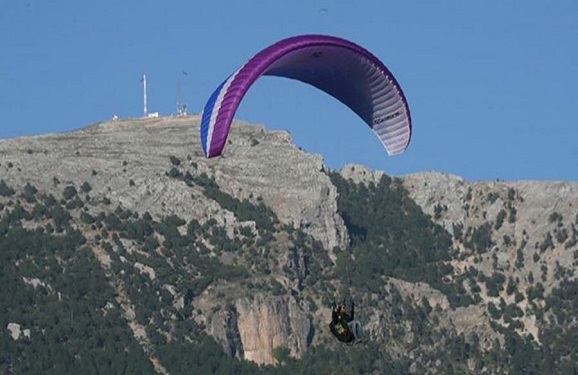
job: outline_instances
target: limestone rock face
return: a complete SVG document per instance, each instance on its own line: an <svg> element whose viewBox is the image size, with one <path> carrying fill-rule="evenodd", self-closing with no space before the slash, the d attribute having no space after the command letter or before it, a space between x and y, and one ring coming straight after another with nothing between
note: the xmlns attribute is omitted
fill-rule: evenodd
<svg viewBox="0 0 578 375"><path fill-rule="evenodd" d="M305 314L292 299L261 300L257 299L253 301L243 300L237 302L237 308L239 312L238 325L245 352L245 358L258 363L273 363L272 350L283 346L289 349L292 356L301 356L307 347L312 335L312 324Z"/></svg>
<svg viewBox="0 0 578 375"><path fill-rule="evenodd" d="M380 171L373 171L366 167L362 165L349 164L344 166L340 172L343 178L350 180L356 183L372 183L377 184L380 180L384 173Z"/></svg>
<svg viewBox="0 0 578 375"><path fill-rule="evenodd" d="M230 355L246 359L259 364L272 364L276 362L273 353L276 348L287 348L292 357L299 357L304 353L311 342L313 335L313 326L311 321L297 303L291 297L283 297L273 298L263 295L250 298L240 298L226 310L214 314L210 319L210 333L219 338L225 348Z"/></svg>
<svg viewBox="0 0 578 375"><path fill-rule="evenodd" d="M321 156L308 154L294 146L288 133L282 131L268 132L261 126L248 126L244 124L234 124L229 138L229 142L222 158L208 160L206 164L215 169L215 178L222 189L239 198L262 197L264 203L274 211L282 222L290 223L296 228L300 228L320 241L329 249L346 246L347 240L346 230L342 220L337 211L337 191L324 171L326 167Z"/></svg>
<svg viewBox="0 0 578 375"><path fill-rule="evenodd" d="M8 323L6 329L9 331L10 335L14 341L16 341L22 338L30 338L30 330L28 329L22 329L20 324L12 322Z"/></svg>

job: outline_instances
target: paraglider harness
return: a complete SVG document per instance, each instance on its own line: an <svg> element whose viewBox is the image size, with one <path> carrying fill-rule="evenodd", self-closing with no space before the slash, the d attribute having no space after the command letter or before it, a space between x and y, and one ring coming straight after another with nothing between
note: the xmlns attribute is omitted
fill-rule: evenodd
<svg viewBox="0 0 578 375"><path fill-rule="evenodd" d="M348 324L354 320L354 303L355 302L351 301L351 306L350 313L347 313L346 310L345 302L340 303L339 305L333 302L332 306L332 319L329 325L330 330L333 335L340 341L346 343L353 343L355 337Z"/></svg>

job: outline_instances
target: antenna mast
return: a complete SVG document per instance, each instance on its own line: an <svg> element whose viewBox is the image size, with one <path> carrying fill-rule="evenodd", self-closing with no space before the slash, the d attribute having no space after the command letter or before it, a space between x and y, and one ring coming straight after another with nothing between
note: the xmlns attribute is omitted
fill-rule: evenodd
<svg viewBox="0 0 578 375"><path fill-rule="evenodd" d="M177 115L182 115L182 111L180 103L180 77L177 81L177 85L176 102Z"/></svg>
<svg viewBox="0 0 578 375"><path fill-rule="evenodd" d="M147 117L148 115L147 102L147 93L146 76L144 73L141 81L143 84L143 99L144 113L144 117Z"/></svg>
<svg viewBox="0 0 578 375"><path fill-rule="evenodd" d="M177 112L178 116L186 116L187 114L187 107L186 103L182 103L181 100L181 80L183 75L184 76L188 76L188 72L182 71L182 75L177 79L177 85L176 102Z"/></svg>

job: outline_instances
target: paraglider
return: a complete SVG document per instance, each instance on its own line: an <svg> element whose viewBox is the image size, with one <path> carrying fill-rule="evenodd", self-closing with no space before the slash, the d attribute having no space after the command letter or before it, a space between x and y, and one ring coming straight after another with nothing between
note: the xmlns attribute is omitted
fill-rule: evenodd
<svg viewBox="0 0 578 375"><path fill-rule="evenodd" d="M357 114L372 130L384 146L389 155L401 154L409 145L412 129L411 118L408 104L400 86L386 66L370 52L355 43L337 37L322 35L301 35L282 40L262 50L222 82L210 96L203 110L200 129L203 152L208 159L222 154L235 113L243 98L254 82L261 76L275 76L293 79L312 85L337 99Z"/></svg>
<svg viewBox="0 0 578 375"><path fill-rule="evenodd" d="M332 317L329 326L331 333L340 341L346 343L352 343L359 342L362 338L363 334L362 331L361 324L358 320L354 320L354 309L355 303L351 301L349 313L347 312L345 302L339 304L333 303L332 306Z"/></svg>

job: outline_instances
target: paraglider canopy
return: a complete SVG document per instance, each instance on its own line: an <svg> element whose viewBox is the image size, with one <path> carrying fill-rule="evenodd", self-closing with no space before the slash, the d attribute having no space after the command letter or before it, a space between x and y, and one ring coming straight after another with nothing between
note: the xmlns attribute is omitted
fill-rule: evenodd
<svg viewBox="0 0 578 375"><path fill-rule="evenodd" d="M225 144L233 117L242 99L253 83L262 75L285 77L309 84L336 98L351 109L369 126L384 145L389 155L395 155L403 152L410 142L412 127L408 104L399 84L383 63L367 50L352 42L337 37L322 35L302 35L282 40L264 49L252 58L220 84L207 101L202 115L201 128L201 141L205 156L209 158L221 155Z"/></svg>

